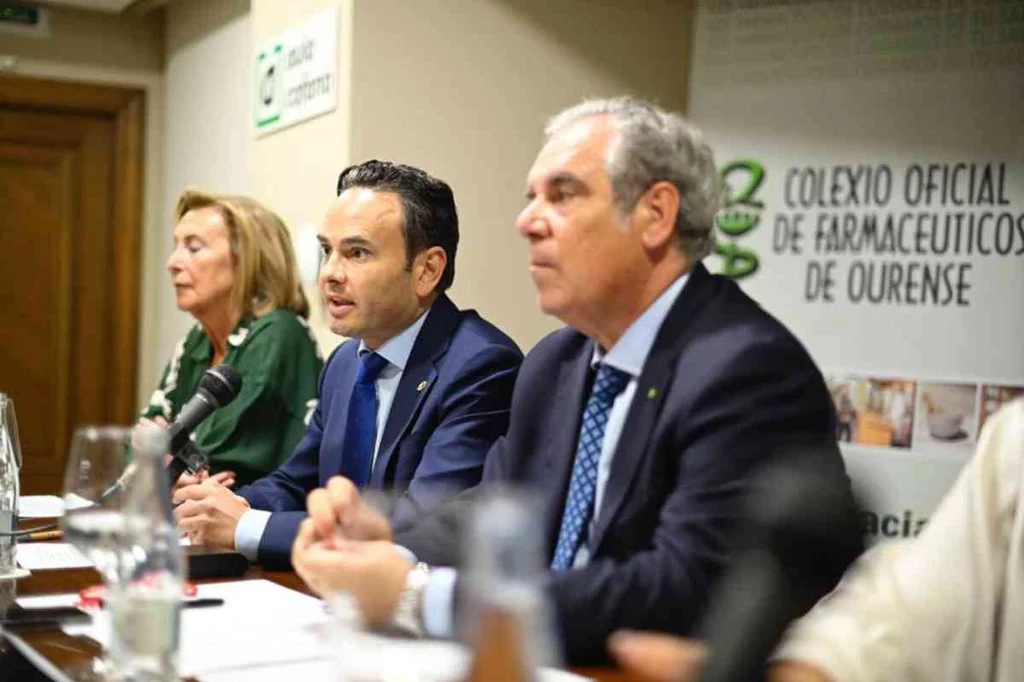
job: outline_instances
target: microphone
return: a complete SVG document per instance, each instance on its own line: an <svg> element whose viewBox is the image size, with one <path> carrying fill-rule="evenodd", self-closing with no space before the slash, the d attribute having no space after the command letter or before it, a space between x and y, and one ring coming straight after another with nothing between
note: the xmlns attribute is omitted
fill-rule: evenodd
<svg viewBox="0 0 1024 682"><path fill-rule="evenodd" d="M700 677L701 682L747 682L764 680L766 661L778 644L789 623L809 610L820 598L832 590L844 572L864 548L860 508L842 470L823 471L818 458L798 458L766 469L755 480L754 494L750 497L748 522L731 565L715 589L703 625L710 655Z"/></svg>
<svg viewBox="0 0 1024 682"><path fill-rule="evenodd" d="M231 402L239 393L242 383L240 375L231 366L222 364L207 370L201 378L196 394L182 407L174 422L168 427L169 453L178 453L189 439L191 433L217 409Z"/></svg>
<svg viewBox="0 0 1024 682"><path fill-rule="evenodd" d="M169 451L173 456L166 469L171 487L186 469L195 470L205 462L205 457L191 445L190 434L217 409L231 402L241 390L242 379L235 369L228 365L221 364L206 371L201 379L196 393L181 409L176 419L168 428Z"/></svg>

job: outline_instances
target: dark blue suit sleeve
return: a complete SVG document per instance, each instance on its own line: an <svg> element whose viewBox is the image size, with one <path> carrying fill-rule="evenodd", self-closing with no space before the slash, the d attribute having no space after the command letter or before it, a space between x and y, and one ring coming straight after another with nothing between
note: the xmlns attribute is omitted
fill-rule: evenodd
<svg viewBox="0 0 1024 682"><path fill-rule="evenodd" d="M568 660L578 665L606 660L607 636L618 629L655 630L690 635L703 611L711 589L727 559L728 543L739 521L754 474L797 433L834 441L832 410L820 376L805 352L794 343L759 343L736 353L692 399L664 406L666 410L676 410L668 441L675 452L664 455L674 458L675 482L659 513L650 549L621 559L597 558L583 568L551 575L550 590Z"/></svg>
<svg viewBox="0 0 1024 682"><path fill-rule="evenodd" d="M272 512L261 538L258 550L259 561L268 564L286 564L299 525L306 514L306 496L308 491L316 487L319 481L319 453L323 435L323 382L330 360L321 374L319 394L321 398L311 417L304 436L289 459L276 470L239 491L240 495L247 500L252 508Z"/></svg>
<svg viewBox="0 0 1024 682"><path fill-rule="evenodd" d="M455 379L446 390L439 421L425 445L419 465L409 486L392 511L391 522L394 532L402 532L439 507L442 503L479 482L488 452L495 441L505 434L508 427L511 399L516 378L523 356L513 346L493 344L485 346L462 364Z"/></svg>

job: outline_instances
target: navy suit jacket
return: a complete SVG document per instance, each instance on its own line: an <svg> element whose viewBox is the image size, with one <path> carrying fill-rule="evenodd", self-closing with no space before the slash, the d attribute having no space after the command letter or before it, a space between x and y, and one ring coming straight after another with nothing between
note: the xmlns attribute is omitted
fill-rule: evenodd
<svg viewBox="0 0 1024 682"><path fill-rule="evenodd" d="M616 449L594 533L587 540L591 559L585 567L551 574L549 586L560 636L570 665L605 661L607 635L622 628L691 634L706 605L711 588L727 562L732 534L737 528L757 471L795 442L821 446L813 450L824 468L846 476L835 440L835 414L822 375L797 339L728 279L710 274L698 263L662 325L645 364ZM482 489L492 483L516 483L538 493L548 562L554 553L575 453L581 418L594 376L590 364L595 343L567 327L544 338L526 357L515 387L509 431L489 452ZM457 539L474 494L464 494L410 530L396 534L395 540L429 563L455 565L462 557Z"/></svg>
<svg viewBox="0 0 1024 682"><path fill-rule="evenodd" d="M385 425L368 487L400 492L390 516L394 529L403 529L444 500L479 482L486 454L495 440L506 432L512 389L523 357L514 341L473 311L460 311L444 294L436 300L412 348ZM260 541L258 555L264 564L287 564L299 525L306 515L306 494L340 472L349 403L358 369L358 340L350 340L339 346L328 360L320 376L319 401L302 439L291 457L274 472L239 491L254 509L273 511Z"/></svg>

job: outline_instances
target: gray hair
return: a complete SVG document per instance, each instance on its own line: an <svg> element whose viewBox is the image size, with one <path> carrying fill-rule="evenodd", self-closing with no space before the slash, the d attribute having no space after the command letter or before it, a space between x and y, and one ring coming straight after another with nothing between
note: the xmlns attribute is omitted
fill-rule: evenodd
<svg viewBox="0 0 1024 682"><path fill-rule="evenodd" d="M699 261L714 249L714 217L722 202L723 185L716 168L712 151L700 130L680 115L645 101L629 97L616 98L588 100L562 111L551 118L544 129L547 139L579 120L604 115L611 117L620 136L608 151L607 167L620 209L626 214L633 209L642 194L658 181L670 181L679 191L681 204L674 224L678 242L683 251Z"/></svg>

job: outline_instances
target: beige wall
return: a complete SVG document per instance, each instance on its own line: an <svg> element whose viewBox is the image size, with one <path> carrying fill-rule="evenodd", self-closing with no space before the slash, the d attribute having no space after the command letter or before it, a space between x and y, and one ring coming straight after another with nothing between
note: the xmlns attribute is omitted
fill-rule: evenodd
<svg viewBox="0 0 1024 682"><path fill-rule="evenodd" d="M165 85L167 112L164 139L167 151L163 171L163 196L157 251L160 266L155 276L155 312L150 324L156 331L143 360L143 373L150 377L149 392L153 389L176 343L194 322L193 318L177 310L169 279L162 266L170 251L173 211L177 198L186 186L195 186L214 192L250 193L256 168L252 159L252 140L249 128L251 91L248 65L251 37L249 0L175 0L166 9L166 48Z"/></svg>
<svg viewBox="0 0 1024 682"><path fill-rule="evenodd" d="M139 360L137 391L140 403L155 384L159 365L154 352L160 341L158 327L150 323L161 315L158 299L161 287L167 283L162 275L161 232L166 217L162 197L164 96L162 67L163 61L163 17L160 11L139 19L54 8L52 12L53 35L48 38L27 38L0 33L0 55L13 57L12 73L63 80L140 87L146 91L146 113L142 277L140 297Z"/></svg>
<svg viewBox="0 0 1024 682"><path fill-rule="evenodd" d="M393 159L420 166L452 184L460 212L461 236L453 298L462 307L472 307L507 331L525 350L561 323L540 313L528 273L525 244L514 230L514 218L522 208L525 177L540 144L545 118L584 97L631 93L656 99L671 108L685 108L690 11L683 3L654 0L649 2L572 0L356 0L352 95L352 160Z"/></svg>
<svg viewBox="0 0 1024 682"><path fill-rule="evenodd" d="M333 5L339 7L338 74L339 95L336 110L319 117L254 140L252 190L255 196L269 204L285 218L296 238L303 233L307 235L318 227L333 196L338 174L349 162L352 125L350 113L351 54L353 4L361 4L360 0L333 2L329 0L253 0L251 13L253 50L282 31ZM341 340L329 332L314 288L310 287L306 291L312 302L311 323L325 352L334 347ZM297 249L307 243L297 238ZM252 129L251 113L247 125Z"/></svg>
<svg viewBox="0 0 1024 682"><path fill-rule="evenodd" d="M119 15L53 7L48 9L51 19L51 36L40 38L0 32L0 53L13 54L25 59L98 67L111 67L160 72L163 65L163 21L161 12L154 12L141 17Z"/></svg>

